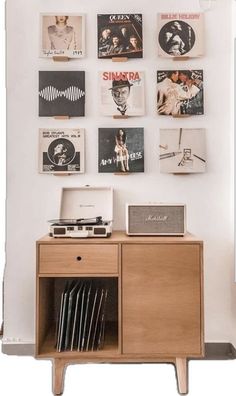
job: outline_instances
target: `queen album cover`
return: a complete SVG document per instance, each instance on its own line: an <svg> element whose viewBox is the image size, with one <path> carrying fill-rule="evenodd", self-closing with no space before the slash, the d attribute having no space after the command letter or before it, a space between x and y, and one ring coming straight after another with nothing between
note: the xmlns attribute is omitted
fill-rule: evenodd
<svg viewBox="0 0 236 396"><path fill-rule="evenodd" d="M97 16L98 54L98 58L111 58L116 57L139 58L143 58L143 49L142 14L100 14Z"/></svg>
<svg viewBox="0 0 236 396"><path fill-rule="evenodd" d="M71 129L66 128L62 129L39 129L39 173L84 173L84 147L85 133L84 129Z"/></svg>
<svg viewBox="0 0 236 396"><path fill-rule="evenodd" d="M205 129L188 129L180 128L178 129L160 129L160 136L159 153L160 171L163 173L202 173L206 171L206 152Z"/></svg>
<svg viewBox="0 0 236 396"><path fill-rule="evenodd" d="M99 131L98 147L99 145L98 162L98 169L99 173L134 172L144 172L144 128L125 128L121 127L119 128L100 128Z"/></svg>
<svg viewBox="0 0 236 396"><path fill-rule="evenodd" d="M140 116L145 114L144 101L144 72L136 71L112 71L100 72L99 78L100 80L100 114L107 116Z"/></svg>
<svg viewBox="0 0 236 396"><path fill-rule="evenodd" d="M85 71L39 71L39 116L44 117L65 116L72 117L85 116Z"/></svg>
<svg viewBox="0 0 236 396"><path fill-rule="evenodd" d="M204 13L158 13L158 55L161 57L200 57L204 55Z"/></svg>
<svg viewBox="0 0 236 396"><path fill-rule="evenodd" d="M203 70L163 70L157 72L157 113L161 115L171 115L176 117L181 116L200 115L204 114L203 80Z"/></svg>
<svg viewBox="0 0 236 396"><path fill-rule="evenodd" d="M85 56L85 16L82 14L67 14L67 16L49 13L49 14L40 14L41 37L40 48L40 56L43 57L50 58L58 56L65 56L69 58L81 58Z"/></svg>

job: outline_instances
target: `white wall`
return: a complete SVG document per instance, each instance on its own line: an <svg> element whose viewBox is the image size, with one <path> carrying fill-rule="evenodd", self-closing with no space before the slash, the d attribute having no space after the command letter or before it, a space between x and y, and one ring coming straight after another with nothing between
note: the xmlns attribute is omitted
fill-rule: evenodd
<svg viewBox="0 0 236 396"><path fill-rule="evenodd" d="M114 225L116 229L124 229L124 202L160 201L165 202L185 202L187 206L187 216L188 230L205 240L205 334L207 342L236 342L236 336L233 337L236 320L236 294L233 269L232 184L232 132L230 103L232 47L231 32L231 0L218 0L213 2L213 9L205 13L206 31L206 53L205 58L179 62L156 58L156 12L191 11L201 11L198 0L148 0L121 0L115 3L108 0L91 1L85 0L33 0L8 0L7 26L8 32L8 62L7 67L8 103L7 116L8 122L7 145L7 264L5 273L4 342L34 343L35 283L35 240L48 232L47 219L58 217L61 186L76 186L88 184L113 186L115 191L114 204ZM184 119L175 119L157 116L155 111L156 95L156 70L164 68L203 68L205 76L205 115ZM98 94L97 71L105 69L122 70L144 70L146 75L146 95L147 111L145 117L118 121L98 115ZM38 58L39 30L39 12L56 12L83 12L87 14L87 55L85 59L72 61L66 64ZM61 121L38 117L38 70L68 70L86 70L86 117ZM130 60L124 65L96 59L96 13L143 12L145 53L143 60ZM143 126L145 130L145 173L123 177L97 173L97 127L128 126ZM58 177L38 174L38 127L80 127L86 129L86 173L82 175ZM208 161L207 174L181 176L160 174L158 160L159 129L169 127L206 128Z"/></svg>
<svg viewBox="0 0 236 396"><path fill-rule="evenodd" d="M6 126L6 119L5 115L6 111L5 88L5 60L4 56L5 52L5 43L4 16L4 1L2 0L0 2L0 27L1 25L0 34L0 67L1 71L0 78L0 98L1 102L0 111L0 125L1 129L0 138L0 199L0 216L1 220L0 225L0 272L1 276L0 289L0 323L2 323L3 310L2 303L3 285L2 280L2 276L4 268L5 260L5 196L6 192L5 188L6 176L6 132L5 134Z"/></svg>

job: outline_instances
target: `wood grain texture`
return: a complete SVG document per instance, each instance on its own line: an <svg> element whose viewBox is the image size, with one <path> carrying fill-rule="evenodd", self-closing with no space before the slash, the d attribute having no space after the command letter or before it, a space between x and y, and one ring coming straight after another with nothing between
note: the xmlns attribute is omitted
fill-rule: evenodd
<svg viewBox="0 0 236 396"><path fill-rule="evenodd" d="M67 244L57 245L52 244L45 246L40 246L40 257L39 272L45 274L50 273L61 274L59 273L78 274L90 274L97 273L101 274L112 273L118 273L118 245L104 245L100 247L93 245L65 245Z"/></svg>
<svg viewBox="0 0 236 396"><path fill-rule="evenodd" d="M65 370L66 366L65 361L62 359L54 359L52 363L52 367L53 375L52 374L53 382L53 394L56 395L60 395L63 393L64 383Z"/></svg>
<svg viewBox="0 0 236 396"><path fill-rule="evenodd" d="M177 380L178 390L180 394L187 394L188 392L188 366L187 359L185 358L176 358L176 362L175 364L176 368L176 372Z"/></svg>
<svg viewBox="0 0 236 396"><path fill-rule="evenodd" d="M37 241L36 346L36 358L53 359L53 391L55 395L62 394L65 368L69 364L92 362L101 363L128 363L169 362L175 364L179 392L184 395L188 390L187 358L204 356L203 311L203 242L190 234L180 237L129 237L123 232L115 231L110 238L85 239L53 238L46 236ZM115 331L111 327L107 334L103 350L86 352L71 351L57 352L55 348L55 324L53 320L57 315L55 288L67 277L73 278L82 277L107 278L107 282L112 282L112 278L116 279L118 289L115 291L117 307Z"/></svg>
<svg viewBox="0 0 236 396"><path fill-rule="evenodd" d="M118 243L127 243L134 244L132 243L147 244L160 244L158 243L170 244L174 243L181 244L192 243L203 244L202 240L189 233L183 236L130 236L126 235L124 231L113 231L111 237L107 238L54 238L47 235L43 237L36 242L39 244L49 244L58 245L62 244L71 245L77 244L84 245L91 244L96 245L100 245Z"/></svg>
<svg viewBox="0 0 236 396"><path fill-rule="evenodd" d="M193 354L202 354L201 294L201 262L199 245L181 245L173 244L167 248L165 244L156 246L142 245L123 245L122 287L123 315L123 353L157 353L177 356L182 354L191 356Z"/></svg>

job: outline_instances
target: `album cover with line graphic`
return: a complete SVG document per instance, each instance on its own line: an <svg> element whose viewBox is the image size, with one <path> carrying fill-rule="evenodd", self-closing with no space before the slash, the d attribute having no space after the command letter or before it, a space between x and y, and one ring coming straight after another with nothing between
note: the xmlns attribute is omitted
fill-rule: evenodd
<svg viewBox="0 0 236 396"><path fill-rule="evenodd" d="M39 71L39 116L42 117L67 116L72 117L85 116L85 71Z"/></svg>
<svg viewBox="0 0 236 396"><path fill-rule="evenodd" d="M161 173L174 173L178 174L191 173L202 173L206 171L206 164L207 160L206 155L206 148L205 129L200 128L194 129L177 128L175 129L160 129L159 158Z"/></svg>
<svg viewBox="0 0 236 396"><path fill-rule="evenodd" d="M84 137L85 133L84 129L44 129L39 129L39 172L42 173L84 173Z"/></svg>

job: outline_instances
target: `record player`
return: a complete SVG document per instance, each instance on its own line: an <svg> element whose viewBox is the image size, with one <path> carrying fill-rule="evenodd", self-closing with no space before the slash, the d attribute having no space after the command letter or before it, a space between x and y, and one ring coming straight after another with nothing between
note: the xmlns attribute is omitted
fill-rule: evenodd
<svg viewBox="0 0 236 396"><path fill-rule="evenodd" d="M112 230L113 200L113 190L109 187L95 187L85 186L87 187L71 188L63 188L61 198L60 218L56 220L48 220L51 223L49 236L57 238L78 238L107 237L111 236Z"/></svg>

